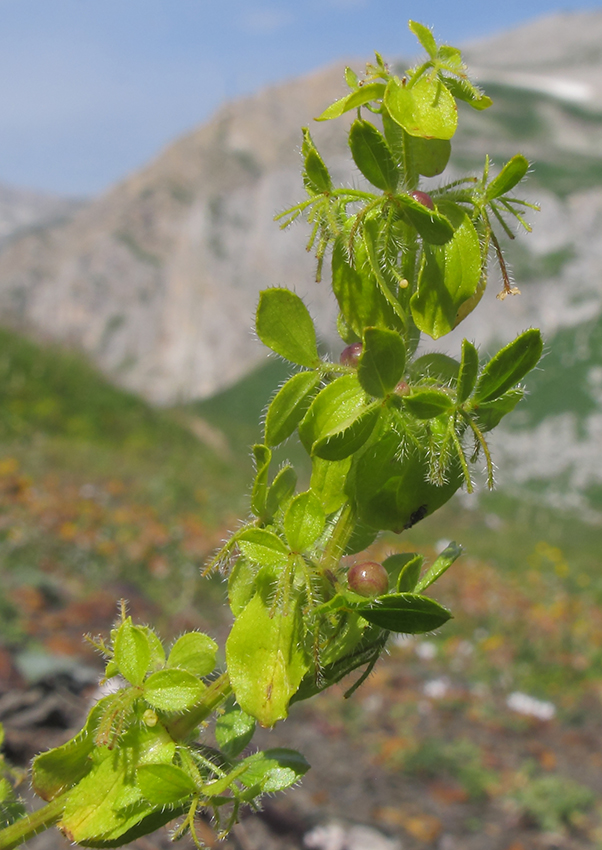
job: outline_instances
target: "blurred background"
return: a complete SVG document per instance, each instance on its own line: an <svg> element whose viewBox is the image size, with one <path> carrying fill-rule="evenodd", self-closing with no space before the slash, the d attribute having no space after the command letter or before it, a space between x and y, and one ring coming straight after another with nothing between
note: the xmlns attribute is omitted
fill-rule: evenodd
<svg viewBox="0 0 602 850"><path fill-rule="evenodd" d="M498 490L458 496L444 509L398 538L384 536L373 556L418 549L430 559L453 538L467 551L437 587L456 617L440 634L397 642L362 689L347 703L337 691L294 709L289 722L264 736L264 742L300 747L313 765L301 788L271 802L260 818L245 820L230 846L250 850L313 847L319 850L516 850L602 847L602 409L602 5L562 1L500 4L337 0L209 4L203 0L0 0L0 709L9 757L19 763L74 732L98 679L99 660L81 635L109 630L119 598L128 598L132 614L169 636L199 626L223 640L228 628L223 581L198 579L203 560L248 509L249 446L260 437L259 419L270 395L289 372L282 362L267 357L250 330L258 289L283 284L302 294L318 324L324 348L337 358L336 310L325 284L316 286L303 224L281 233L272 215L301 198L300 126L308 126L339 181L356 181L341 125L311 125L313 117L344 92L344 65L360 70L376 49L403 69L418 55L407 19L432 25L436 38L463 48L473 76L495 102L486 113L463 110L448 176L481 171L486 152L498 168L517 151L533 161L526 196L542 208L530 217L534 232L503 242L521 296L499 302L495 269L481 307L444 346L456 355L463 335L475 341L485 356L532 324L545 333L546 357L528 383L528 396L493 441ZM141 850L166 844L164 835L138 842ZM39 846L67 846L58 836L41 836ZM300 449L288 443L285 454L303 464Z"/></svg>

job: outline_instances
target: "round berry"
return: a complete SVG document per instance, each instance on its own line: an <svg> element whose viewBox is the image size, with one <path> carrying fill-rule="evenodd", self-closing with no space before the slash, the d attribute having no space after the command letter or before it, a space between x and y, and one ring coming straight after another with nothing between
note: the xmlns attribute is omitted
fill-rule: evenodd
<svg viewBox="0 0 602 850"><path fill-rule="evenodd" d="M340 356L340 364L356 368L363 349L362 343L357 342L349 345L343 350Z"/></svg>
<svg viewBox="0 0 602 850"><path fill-rule="evenodd" d="M430 195L421 191L417 190L410 193L410 196L424 206L432 210L436 209L435 208L434 203Z"/></svg>
<svg viewBox="0 0 602 850"><path fill-rule="evenodd" d="M360 595L366 597L375 597L383 594L387 592L389 583L388 573L381 563L369 561L353 565L349 570L348 575L348 585L351 590Z"/></svg>

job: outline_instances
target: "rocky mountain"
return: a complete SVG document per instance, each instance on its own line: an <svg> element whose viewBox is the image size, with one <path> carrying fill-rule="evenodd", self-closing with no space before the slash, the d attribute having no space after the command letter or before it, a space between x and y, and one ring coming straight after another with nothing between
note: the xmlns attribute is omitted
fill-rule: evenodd
<svg viewBox="0 0 602 850"><path fill-rule="evenodd" d="M9 240L18 238L34 230L62 224L85 205L85 200L81 199L65 197L7 185L0 183L0 247L4 246Z"/></svg>
<svg viewBox="0 0 602 850"><path fill-rule="evenodd" d="M170 146L150 164L68 218L9 239L0 249L0 308L4 323L41 338L63 341L84 351L111 379L162 406L206 397L244 376L264 355L249 327L259 288L286 284L304 296L326 341L333 339L336 310L326 286L313 284L313 261L303 249L308 230L301 225L281 234L271 216L303 196L299 170L300 128L345 91L340 63L304 79L290 81L220 108L212 120ZM499 303L494 272L482 311L462 325L461 332L486 348L534 323L542 326L549 344L549 368L532 382L532 394L515 429L497 439L503 479L531 489L536 499L543 485L557 502L590 511L602 500L602 461L598 450L602 419L598 411L601 391L602 221L602 11L554 15L464 48L478 79L494 99L494 107L483 114L464 110L450 176L461 168L480 169L487 151L498 165L519 150L534 161L529 191L543 211L532 216L535 232L507 246L522 295ZM311 126L315 139L340 180L357 181L338 122Z"/></svg>

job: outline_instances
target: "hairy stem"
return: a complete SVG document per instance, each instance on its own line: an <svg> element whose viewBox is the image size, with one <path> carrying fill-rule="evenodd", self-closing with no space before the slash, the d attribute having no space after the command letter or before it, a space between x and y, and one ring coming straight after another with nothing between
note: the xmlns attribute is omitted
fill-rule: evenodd
<svg viewBox="0 0 602 850"><path fill-rule="evenodd" d="M170 735L176 740L182 740L189 736L197 726L205 720L213 711L219 705L233 692L227 672L224 672L208 687L199 703L187 712L166 723L166 727Z"/></svg>
<svg viewBox="0 0 602 850"><path fill-rule="evenodd" d="M67 803L68 792L65 792L46 805L0 831L0 850L12 850L55 824L59 821Z"/></svg>

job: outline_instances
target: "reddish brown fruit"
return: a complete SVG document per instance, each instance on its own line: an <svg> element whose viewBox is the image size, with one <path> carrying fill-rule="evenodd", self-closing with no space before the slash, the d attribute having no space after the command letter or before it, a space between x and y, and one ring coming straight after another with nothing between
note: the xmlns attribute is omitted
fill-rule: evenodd
<svg viewBox="0 0 602 850"><path fill-rule="evenodd" d="M394 392L398 395L405 396L410 393L410 387L407 382L402 380L396 386Z"/></svg>
<svg viewBox="0 0 602 850"><path fill-rule="evenodd" d="M376 562L363 562L352 566L348 573L348 585L351 590L360 595L366 597L375 597L387 593L389 581L387 570L380 563Z"/></svg>
<svg viewBox="0 0 602 850"><path fill-rule="evenodd" d="M421 191L417 190L410 193L410 196L427 208L434 210L435 206L433 201L430 195Z"/></svg>
<svg viewBox="0 0 602 850"><path fill-rule="evenodd" d="M349 345L343 350L340 356L340 363L345 366L353 367L356 368L363 349L362 343L357 342Z"/></svg>

